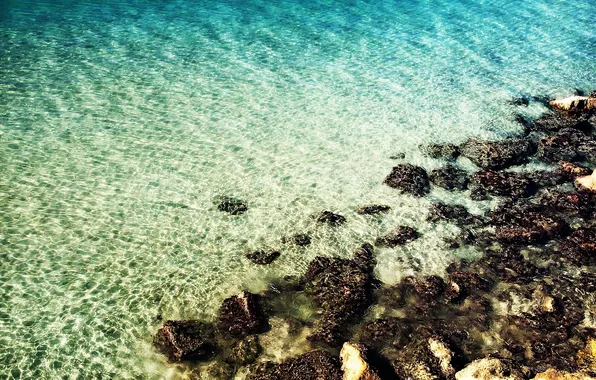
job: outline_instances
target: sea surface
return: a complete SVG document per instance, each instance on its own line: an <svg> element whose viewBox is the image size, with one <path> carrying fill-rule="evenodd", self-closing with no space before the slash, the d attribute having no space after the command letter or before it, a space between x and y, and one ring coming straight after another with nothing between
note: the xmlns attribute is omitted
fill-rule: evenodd
<svg viewBox="0 0 596 380"><path fill-rule="evenodd" d="M495 139L521 132L515 113L536 117L546 109L536 101L523 108L509 103L514 96L563 96L596 86L596 0L393 0L379 1L299 0L271 1L247 0L1 1L0 15L0 379L178 378L180 371L155 352L150 342L160 323L159 319L212 318L222 300L243 289L262 291L273 278L300 274L316 255L348 257L356 247L404 224L418 228L422 238L403 247L377 250L377 276L389 284L414 273L442 273L449 261L476 256L474 249L446 250L441 240L458 232L454 226L425 223L428 204L437 200L463 204L477 214L491 205L436 188L425 198L412 198L381 184L395 162L411 162L432 170L442 163L424 156L418 146L433 143L459 143L472 136ZM218 211L213 201L224 194L246 200L249 208L245 215L231 216ZM269 266L259 267L244 258L246 249L279 248L282 257ZM312 216L325 209L345 214L348 223L338 228L317 225ZM354 212L359 205L388 203L393 211L380 217L362 216ZM304 248L281 243L282 238L298 233L309 233L314 243ZM465 159L457 165L473 168ZM404 153L403 161L389 158Z"/></svg>

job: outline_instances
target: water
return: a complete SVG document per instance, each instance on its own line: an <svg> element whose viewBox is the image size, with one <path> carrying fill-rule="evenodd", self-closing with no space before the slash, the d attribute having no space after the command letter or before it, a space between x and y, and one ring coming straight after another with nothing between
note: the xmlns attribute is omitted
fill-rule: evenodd
<svg viewBox="0 0 596 380"><path fill-rule="evenodd" d="M457 232L453 226L426 224L426 206L434 199L465 204L475 213L488 206L436 189L422 200L400 195L380 183L395 162L388 157L405 152L407 161L432 169L441 164L420 154L418 145L433 142L460 142L471 136L498 138L520 131L512 116L520 110L506 103L513 95L528 94L559 96L596 87L596 3L592 0L511 2L500 0L332 1L145 1L109 2L55 0L43 2L0 1L0 327L0 378L174 378L179 371L152 350L151 339L160 322L155 318L210 318L223 298L245 288L258 292L269 280L284 274L300 274L315 255L348 256L360 243L371 240L400 224L416 226L424 237L404 247L377 250L377 275L390 284L411 273L442 273L445 265L456 258L476 255L471 249L444 251L441 239ZM235 217L217 212L212 199L227 194L249 201L249 212ZM282 249L282 257L269 267L257 267L243 258L244 250L265 247ZM311 215L326 209L342 212L349 223L336 229L316 225ZM357 215L354 208L369 203L391 204L393 212L379 218ZM301 249L281 244L281 237L304 232L312 234L313 245ZM535 104L522 111L537 116L544 108Z"/></svg>

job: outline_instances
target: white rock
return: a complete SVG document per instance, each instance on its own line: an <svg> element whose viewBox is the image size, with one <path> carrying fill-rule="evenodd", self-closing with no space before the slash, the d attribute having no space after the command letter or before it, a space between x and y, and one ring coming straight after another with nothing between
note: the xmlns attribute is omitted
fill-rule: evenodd
<svg viewBox="0 0 596 380"><path fill-rule="evenodd" d="M575 183L578 188L583 189L589 190L593 192L596 192L596 169L591 175L587 176L580 177L575 180Z"/></svg>
<svg viewBox="0 0 596 380"><path fill-rule="evenodd" d="M340 352L340 356L342 364L343 380L380 380L380 378L365 360L365 356L366 350L363 346L346 342L345 342Z"/></svg>
<svg viewBox="0 0 596 380"><path fill-rule="evenodd" d="M559 99L551 101L550 105L554 108L566 111L575 112L583 112L596 109L596 97L576 96L572 96L563 99Z"/></svg>
<svg viewBox="0 0 596 380"><path fill-rule="evenodd" d="M456 380L521 380L523 377L514 371L510 371L508 375L504 375L506 367L499 359L484 358L484 359L477 360L471 363L462 370L456 373L455 376Z"/></svg>

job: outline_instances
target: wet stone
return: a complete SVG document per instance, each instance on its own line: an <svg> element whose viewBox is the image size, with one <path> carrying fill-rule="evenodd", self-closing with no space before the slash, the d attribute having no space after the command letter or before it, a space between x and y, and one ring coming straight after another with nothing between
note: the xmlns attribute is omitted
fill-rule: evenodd
<svg viewBox="0 0 596 380"><path fill-rule="evenodd" d="M420 197L426 194L430 191L430 183L425 169L421 167L408 164L401 164L393 167L392 171L385 179L383 183L404 193L405 193Z"/></svg>
<svg viewBox="0 0 596 380"><path fill-rule="evenodd" d="M590 175L592 173L592 169L588 168L588 167L566 161L561 161L558 163L561 171L568 179L573 180L579 177Z"/></svg>
<svg viewBox="0 0 596 380"><path fill-rule="evenodd" d="M358 341L373 349L379 350L386 347L402 348L404 346L409 342L410 338L411 329L408 322L399 318L384 318L364 323L359 332L359 337Z"/></svg>
<svg viewBox="0 0 596 380"><path fill-rule="evenodd" d="M472 293L478 291L487 291L491 288L491 283L476 273L455 271L455 272L450 273L449 281L445 289L444 295L445 299L451 302L457 302L462 300Z"/></svg>
<svg viewBox="0 0 596 380"><path fill-rule="evenodd" d="M544 115L537 119L530 125L530 129L534 131L545 132L550 132L550 133L569 128L575 129L583 131L587 131L592 128L586 118L579 118L566 116L559 113L552 113Z"/></svg>
<svg viewBox="0 0 596 380"><path fill-rule="evenodd" d="M400 226L388 234L384 236L380 237L375 240L375 246L392 248L399 245L403 245L411 241L415 240L419 238L419 234L414 228L407 226Z"/></svg>
<svg viewBox="0 0 596 380"><path fill-rule="evenodd" d="M491 169L496 170L505 168L525 162L530 155L534 154L535 148L533 144L527 139L510 139L499 141L487 141L476 139L471 139L460 146L461 155L467 157L478 166L484 169Z"/></svg>
<svg viewBox="0 0 596 380"><path fill-rule="evenodd" d="M275 260L280 256L280 251L269 251L259 250L255 251L248 252L244 255L248 258L247 259L256 264L261 265L266 265L271 263Z"/></svg>
<svg viewBox="0 0 596 380"><path fill-rule="evenodd" d="M560 248L561 254L571 262L577 265L590 265L588 266L596 265L596 230L592 229L579 229L569 235L566 240L561 243Z"/></svg>
<svg viewBox="0 0 596 380"><path fill-rule="evenodd" d="M210 358L213 354L216 348L213 326L209 324L192 320L179 320L181 321L167 320L158 331L153 341L154 346L161 352L168 357L169 361L174 362L189 360L204 360Z"/></svg>
<svg viewBox="0 0 596 380"><path fill-rule="evenodd" d="M317 222L326 224L332 226L337 226L341 225L346 222L346 218L343 216L339 214L334 213L330 211L324 211L316 218Z"/></svg>
<svg viewBox="0 0 596 380"><path fill-rule="evenodd" d="M470 177L472 183L475 188L479 188L491 195L517 197L526 197L531 195L535 190L535 183L523 173L509 172L497 172L488 170L475 173Z"/></svg>
<svg viewBox="0 0 596 380"><path fill-rule="evenodd" d="M363 206L357 209L356 213L363 215L368 215L381 213L385 213L391 210L391 207L386 205L366 205L368 206Z"/></svg>
<svg viewBox="0 0 596 380"><path fill-rule="evenodd" d="M251 335L242 340L235 343L232 349L233 358L233 362L237 363L241 365L246 365L255 362L259 355L260 355L261 349L257 335Z"/></svg>
<svg viewBox="0 0 596 380"><path fill-rule="evenodd" d="M496 227L496 236L499 241L511 243L534 243L543 242L552 239L565 236L569 227L565 221L554 216L550 216L540 213L526 213L524 217L517 220L512 223Z"/></svg>
<svg viewBox="0 0 596 380"><path fill-rule="evenodd" d="M540 160L551 163L555 163L561 161L576 161L582 159L579 150L580 145L589 143L587 137L582 131L567 128L559 131L556 135L542 138L538 144L537 156Z"/></svg>
<svg viewBox="0 0 596 380"><path fill-rule="evenodd" d="M323 350L316 350L284 361L284 362L277 364L269 362L259 363L251 372L246 379L250 380L303 380L307 379L334 380L341 380L343 376L338 358Z"/></svg>
<svg viewBox="0 0 596 380"><path fill-rule="evenodd" d="M432 158L438 159L453 160L457 158L460 154L458 145L453 144L430 144L432 145L424 146L420 147L421 151L428 156Z"/></svg>
<svg viewBox="0 0 596 380"><path fill-rule="evenodd" d="M267 327L267 319L263 311L261 303L260 296L244 291L239 295L235 295L223 301L222 305L219 310L217 318L217 326L220 332L235 338L241 339L249 335L261 333L265 331Z"/></svg>
<svg viewBox="0 0 596 380"><path fill-rule="evenodd" d="M459 205L450 205L442 203L435 203L431 205L427 218L427 222L436 223L442 221L452 221L459 225L463 225L473 223L475 220L474 216L469 213L467 209L463 206Z"/></svg>
<svg viewBox="0 0 596 380"><path fill-rule="evenodd" d="M245 213L248 209L246 202L235 198L229 197L221 197L217 202L217 208L219 211L228 213L232 215L239 215Z"/></svg>
<svg viewBox="0 0 596 380"><path fill-rule="evenodd" d="M465 190L468 186L468 176L467 172L452 165L447 165L437 169L432 170L429 177L431 182L435 185L442 188L449 190Z"/></svg>

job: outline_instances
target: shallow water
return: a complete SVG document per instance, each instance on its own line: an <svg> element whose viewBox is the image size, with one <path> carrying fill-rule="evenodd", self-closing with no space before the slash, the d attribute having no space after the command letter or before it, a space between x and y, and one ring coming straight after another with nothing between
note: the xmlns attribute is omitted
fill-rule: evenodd
<svg viewBox="0 0 596 380"><path fill-rule="evenodd" d="M262 290L269 280L284 274L299 274L315 255L348 255L362 242L369 241L400 224L416 226L424 237L405 247L377 250L377 275L390 284L411 273L442 273L444 266L456 258L476 255L469 249L445 252L440 239L456 232L455 227L425 224L426 208L433 199L467 204L474 213L487 207L438 189L422 200L402 195L380 183L395 162L388 157L405 152L405 160L431 169L441 164L420 154L418 145L433 142L460 142L471 136L496 138L519 132L512 115L521 110L507 103L511 97L523 94L559 96L596 86L596 4L593 0L508 2L503 0L349 1L166 1L95 2L58 0L42 2L0 1L0 316L0 378L174 378L177 372L152 350L150 341L159 323L156 318L210 318L222 299L241 289ZM212 199L227 194L249 201L249 211L240 217L218 213ZM257 267L242 257L245 250L265 247L282 249L282 257L268 267ZM336 229L316 225L311 215L325 209L342 212L349 223ZM381 217L358 216L354 208L370 202L391 204L393 211ZM301 249L281 244L281 237L304 231L313 235L313 245ZM521 111L536 116L544 109L534 103Z"/></svg>

